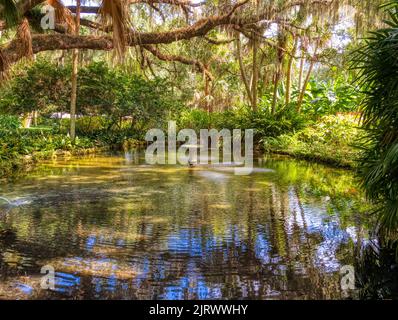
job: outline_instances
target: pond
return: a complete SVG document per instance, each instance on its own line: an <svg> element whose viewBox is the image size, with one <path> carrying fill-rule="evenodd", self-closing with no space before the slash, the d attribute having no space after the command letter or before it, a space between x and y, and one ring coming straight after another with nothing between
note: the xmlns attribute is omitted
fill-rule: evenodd
<svg viewBox="0 0 398 320"><path fill-rule="evenodd" d="M0 200L0 298L11 299L65 298L71 299L342 299L340 269L355 262L355 252L368 241L369 227L365 218L368 207L357 187L351 172L282 157L259 157L253 174L248 176L235 176L228 166L209 167L159 166L144 165L141 152L135 151L121 154L96 155L77 158L52 160L40 164L34 171L12 183L0 185L0 196L10 201ZM55 271L55 290L40 290L41 270L42 266L52 266Z"/></svg>

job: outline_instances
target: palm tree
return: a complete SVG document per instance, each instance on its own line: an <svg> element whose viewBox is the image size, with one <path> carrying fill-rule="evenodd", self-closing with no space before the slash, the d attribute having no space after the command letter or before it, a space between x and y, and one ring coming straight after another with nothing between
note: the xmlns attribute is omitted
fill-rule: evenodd
<svg viewBox="0 0 398 320"><path fill-rule="evenodd" d="M398 229L398 96L398 66L397 62L398 50L398 0L394 0L385 7L390 17L387 23L388 27L372 33L370 38L368 38L365 45L355 53L353 67L359 69L358 83L364 88L365 96L362 106L362 126L367 134L361 145L364 152L359 171L363 185L369 198L378 205L379 231L388 238L392 236L396 237Z"/></svg>
<svg viewBox="0 0 398 320"><path fill-rule="evenodd" d="M310 60L308 71L303 83L299 96L296 109L299 114L301 112L301 108L303 103L308 84L310 80L312 72L316 62L317 51L319 46L319 40L317 40L315 44L315 47L313 55Z"/></svg>
<svg viewBox="0 0 398 320"><path fill-rule="evenodd" d="M285 101L285 105L289 105L290 104L291 94L292 74L293 69L293 65L295 61L295 55L297 50L298 44L298 39L299 39L297 35L293 34L293 46L291 50L286 73L286 88Z"/></svg>

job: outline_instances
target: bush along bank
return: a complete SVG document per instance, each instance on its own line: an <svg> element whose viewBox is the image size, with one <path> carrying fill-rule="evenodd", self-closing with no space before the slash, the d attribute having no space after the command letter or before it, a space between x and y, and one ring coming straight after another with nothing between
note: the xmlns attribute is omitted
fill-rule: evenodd
<svg viewBox="0 0 398 320"><path fill-rule="evenodd" d="M345 114L324 116L316 120L306 120L296 116L280 118L264 113L251 113L239 111L231 111L210 115L200 110L196 110L184 113L179 122L179 128L214 128L218 129L229 128L255 128L255 148L266 152L283 154L340 167L355 168L361 151L355 146L361 138L362 134L358 126L358 120L355 115ZM11 118L6 121L8 126L2 125L0 131L0 177L9 176L25 168L30 167L39 160L55 156L72 155L78 155L109 150L124 150L145 145L143 130L132 130L128 128L108 129L103 126L91 126L93 130L87 130L87 126L79 125L87 120L81 118L78 122L78 137L73 145L67 134L68 121L51 125L34 127L29 129L21 129L17 118Z"/></svg>
<svg viewBox="0 0 398 320"><path fill-rule="evenodd" d="M326 116L321 118L313 124L308 126L303 129L291 134L284 134L277 137L272 137L264 139L264 147L266 151L276 153L284 154L299 158L328 164L339 167L354 168L357 166L357 160L361 157L361 152L357 145L363 134L358 127L358 117L354 115L342 115Z"/></svg>
<svg viewBox="0 0 398 320"><path fill-rule="evenodd" d="M85 138L77 138L74 146L68 137L61 135L56 135L45 133L39 131L32 134L21 133L16 135L4 137L0 140L0 178L11 177L22 172L27 170L32 167L40 160L48 159L55 156L78 155L87 154L105 151L108 147Z"/></svg>
<svg viewBox="0 0 398 320"><path fill-rule="evenodd" d="M252 128L256 131L254 136L256 149L265 152L282 154L339 167L353 168L357 167L357 160L361 154L360 149L356 147L363 134L359 127L358 114L348 113L342 113L335 115L326 115L318 117L308 117L298 114L294 111L272 114L266 110L260 110L256 112L251 111L246 108L242 108L223 112L210 114L200 110L183 111L178 123L180 128L191 128L199 131L200 128L233 129L243 129Z"/></svg>
<svg viewBox="0 0 398 320"><path fill-rule="evenodd" d="M1 123L0 130L0 178L12 177L32 167L40 160L48 159L52 157L90 154L92 153L103 152L110 149L116 149L131 148L143 143L139 140L125 134L113 135L112 132L104 133L97 133L90 135L82 135L77 137L74 145L66 132L60 132L59 128L40 126L27 129L21 128L18 118L8 116L6 120L4 116L0 118ZM112 135L112 140L107 137Z"/></svg>

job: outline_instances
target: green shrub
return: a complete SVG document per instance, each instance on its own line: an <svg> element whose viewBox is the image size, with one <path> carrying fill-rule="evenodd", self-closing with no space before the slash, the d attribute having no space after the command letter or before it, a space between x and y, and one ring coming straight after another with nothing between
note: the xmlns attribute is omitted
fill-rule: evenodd
<svg viewBox="0 0 398 320"><path fill-rule="evenodd" d="M75 145L72 145L70 138L63 134L55 134L52 130L28 129L14 129L0 136L0 176L14 171L24 163L26 157L33 159L48 156L58 150L71 151L99 146L98 142L86 137L78 137L76 140Z"/></svg>
<svg viewBox="0 0 398 320"><path fill-rule="evenodd" d="M194 109L190 110L184 110L180 115L178 119L178 126L181 128L188 128L193 129L198 132L201 129L205 129L213 127L214 123L212 121L212 115L207 112L207 111L197 109Z"/></svg>
<svg viewBox="0 0 398 320"><path fill-rule="evenodd" d="M9 115L0 115L0 136L3 135L8 134L14 131L20 127L21 125L21 123L18 117Z"/></svg>
<svg viewBox="0 0 398 320"><path fill-rule="evenodd" d="M387 23L387 27L372 33L363 48L357 51L354 57L354 66L358 68L360 72L359 81L364 86L365 98L362 104L363 120L363 128L366 133L366 138L362 140L361 146L364 152L359 173L368 197L379 207L378 213L379 219L379 232L394 243L398 261L398 122L398 76L397 51L398 27L398 1L394 0L385 6L390 17Z"/></svg>
<svg viewBox="0 0 398 320"><path fill-rule="evenodd" d="M242 107L220 112L208 113L207 111L194 109L195 110L187 110L182 112L178 122L179 128L190 128L196 130L197 132L201 129L213 128L218 129L239 129L243 130L248 129L255 129L255 140L257 143L262 141L266 138L278 136L285 133L292 133L303 128L309 122L306 118L296 113L286 109L273 115L267 110L262 108L258 111L254 112L248 107Z"/></svg>
<svg viewBox="0 0 398 320"><path fill-rule="evenodd" d="M358 118L349 115L341 116L324 116L317 122L291 135L285 134L278 137L272 137L265 140L265 149L269 151L287 153L299 157L321 161L342 166L348 166L352 167L356 165L356 161L361 153L355 146L362 135L361 131L358 127Z"/></svg>

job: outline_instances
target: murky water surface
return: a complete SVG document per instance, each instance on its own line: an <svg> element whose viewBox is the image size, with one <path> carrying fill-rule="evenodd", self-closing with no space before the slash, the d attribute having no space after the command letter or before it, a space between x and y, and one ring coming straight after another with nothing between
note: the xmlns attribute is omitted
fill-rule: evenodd
<svg viewBox="0 0 398 320"><path fill-rule="evenodd" d="M368 230L364 214L366 206L350 172L283 158L261 158L251 176L235 176L228 165L213 167L153 166L145 165L136 152L117 155L105 155L45 162L28 176L13 183L0 185L0 195L12 203L0 198L0 298L7 299L65 298L96 299L309 299L341 299L339 268L353 263L355 250L367 241ZM55 291L40 290L40 271L43 266L52 266L55 271Z"/></svg>

